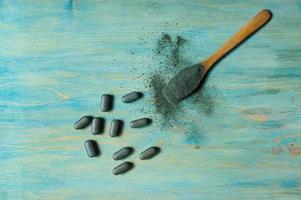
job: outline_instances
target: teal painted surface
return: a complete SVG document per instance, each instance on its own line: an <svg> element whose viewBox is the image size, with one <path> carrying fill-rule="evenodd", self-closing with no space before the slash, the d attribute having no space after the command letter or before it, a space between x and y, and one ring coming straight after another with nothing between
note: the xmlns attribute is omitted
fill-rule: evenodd
<svg viewBox="0 0 301 200"><path fill-rule="evenodd" d="M170 0L162 1L36 1L11 1L1 0L0 5L0 160L0 199L191 199L300 199L301 193L301 57L301 1L201 1L197 0L185 1ZM270 8L274 14L272 21L253 37L215 66L204 87L209 92L213 107L211 112L197 112L187 103L182 103L187 110L173 127L163 130L158 119L151 127L139 130L131 130L127 124L131 120L145 115L139 110L144 107L150 114L154 111L152 91L144 86L145 80L139 77L151 66L156 65L151 53L163 31L174 36L179 35L189 40L189 47L186 52L194 64L209 55L245 22L263 8ZM107 125L113 117L127 121L122 137L112 139L108 135L92 136L88 130L78 131L73 130L73 122L85 113L107 118ZM146 96L141 100L131 105L116 103L113 113L99 113L98 108L99 98L102 93L113 93L118 101L123 94L133 90L145 91ZM125 145L132 145L136 151L128 160L135 162L135 168L123 176L113 176L111 171L119 162L113 161L112 154ZM96 139L103 155L95 159L87 158L83 144L86 139ZM138 159L139 152L152 145L159 145L163 152L152 160L142 161ZM190 126L183 126L185 121Z"/></svg>

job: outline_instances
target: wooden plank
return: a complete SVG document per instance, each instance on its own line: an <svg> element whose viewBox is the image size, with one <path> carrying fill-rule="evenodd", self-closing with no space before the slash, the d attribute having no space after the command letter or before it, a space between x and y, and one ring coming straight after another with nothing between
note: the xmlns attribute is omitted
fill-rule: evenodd
<svg viewBox="0 0 301 200"><path fill-rule="evenodd" d="M301 1L284 1L276 0L224 1L175 0L155 1L79 1L46 1L32 0L28 1L0 1L0 129L0 199L194 199L300 199L301 191L301 160L301 69L300 65L301 25ZM203 104L198 103L199 109L195 109L194 101L199 95L182 103L183 110L168 128L161 125L162 119L155 111L153 89L145 86L150 74L159 69L166 58L153 54L163 31L171 35L173 42L179 35L188 41L180 50L188 62L196 63L207 57L252 16L264 7L272 10L274 16L270 23L214 67L202 89ZM73 122L85 114L106 117L106 134L99 136L90 135L89 130L77 131L73 129ZM119 163L112 159L113 152L126 145L134 146L135 152L128 160L134 162L135 168L123 176L114 176L111 171ZM99 113L99 99L102 93L111 93L115 95L116 102L113 113ZM98 159L88 159L82 143L88 139L94 139L99 143L102 154ZM112 118L120 118L126 122L123 134L120 138L110 138L107 133ZM132 131L129 127L129 121L146 115L155 119L151 127ZM122 95L133 90L142 90L145 94L143 99L133 104L122 104L119 100ZM139 153L151 145L159 145L162 150L161 154L149 161L139 161Z"/></svg>

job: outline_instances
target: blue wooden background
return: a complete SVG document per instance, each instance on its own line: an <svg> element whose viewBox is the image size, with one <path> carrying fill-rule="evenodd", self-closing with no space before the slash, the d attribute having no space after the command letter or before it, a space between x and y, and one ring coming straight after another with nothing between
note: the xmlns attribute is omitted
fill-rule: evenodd
<svg viewBox="0 0 301 200"><path fill-rule="evenodd" d="M13 199L212 199L301 199L301 6L301 1L295 0L204 1L200 0L153 0L149 1L135 0L125 1L65 0L0 0L0 196L0 200ZM274 15L272 21L215 67L204 86L211 93L210 100L214 107L210 114L195 111L191 100L182 103L187 109L170 128L163 128L156 114L153 102L153 91L146 86L142 73L147 73L157 65L152 53L163 31L174 37L179 35L187 39L189 43L187 53L194 64L207 57L252 16L264 8L271 9ZM126 121L123 134L120 138L110 138L107 133L100 136L92 136L88 130L76 131L72 128L74 121L85 114L105 117L108 123L115 117ZM111 171L119 162L113 161L112 154L125 145L132 145L136 151L128 160L135 162L135 168L123 176L114 176ZM99 113L99 98L102 93L113 93L116 98L114 111L109 113ZM83 143L87 139L96 139L102 152L100 157L93 159L87 158ZM155 117L151 127L138 130L130 130L128 121L142 116ZM132 90L141 90L146 94L143 99L133 104L120 104L119 97ZM162 153L150 161L142 161L137 157L141 151L152 145L161 146ZM146 113L139 110L145 108Z"/></svg>

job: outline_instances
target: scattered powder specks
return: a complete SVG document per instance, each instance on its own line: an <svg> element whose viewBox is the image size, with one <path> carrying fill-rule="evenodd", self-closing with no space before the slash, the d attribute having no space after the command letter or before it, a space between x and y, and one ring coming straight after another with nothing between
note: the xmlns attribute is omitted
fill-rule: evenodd
<svg viewBox="0 0 301 200"><path fill-rule="evenodd" d="M170 35L165 33L163 33L161 38L158 40L156 50L156 59L159 59L162 66L159 67L161 67L160 71L164 71L168 73L169 74L174 73L182 69L191 64L188 60L182 53L182 49L186 44L187 46L187 40L179 36L177 36L175 41L173 41Z"/></svg>
<svg viewBox="0 0 301 200"><path fill-rule="evenodd" d="M179 109L176 108L180 106L169 103L163 95L162 92L165 85L166 84L162 75L158 74L154 74L149 78L151 87L152 87L154 96L154 100L156 112L160 114L163 118L163 123L168 121L171 120L171 117L176 115L176 113Z"/></svg>
<svg viewBox="0 0 301 200"><path fill-rule="evenodd" d="M149 71L141 73L139 77L143 79L145 83L145 87L151 89L152 93L152 103L154 103L155 109L155 113L142 108L143 111L148 113L157 122L161 124L162 129L167 129L171 127L178 126L184 127L186 137L185 142L188 144L197 145L202 143L202 139L200 130L201 120L199 116L197 119L190 119L189 122L185 122L185 114L190 115L191 111L195 112L195 110L200 113L201 117L204 114L209 115L214 112L214 107L216 103L214 99L215 92L215 88L206 86L199 90L191 96L176 104L169 103L163 95L163 88L173 76L183 69L192 65L191 58L185 51L189 45L189 41L186 39L180 36L173 37L166 33L162 33L162 34L158 41L154 50L153 63L148 66Z"/></svg>

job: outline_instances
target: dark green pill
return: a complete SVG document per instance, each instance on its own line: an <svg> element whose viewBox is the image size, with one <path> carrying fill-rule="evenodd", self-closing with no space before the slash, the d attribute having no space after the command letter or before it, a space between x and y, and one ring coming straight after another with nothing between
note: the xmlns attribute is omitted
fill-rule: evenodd
<svg viewBox="0 0 301 200"><path fill-rule="evenodd" d="M115 120L112 120L110 127L109 134L111 137L115 137L118 136L121 131L120 128L121 130L121 123L123 123L119 120L113 119Z"/></svg>
<svg viewBox="0 0 301 200"><path fill-rule="evenodd" d="M83 117L79 119L79 120L74 123L74 128L77 129L81 129L85 128L89 125L90 125L91 122L93 117L89 116L83 116Z"/></svg>
<svg viewBox="0 0 301 200"><path fill-rule="evenodd" d="M114 152L113 159L116 160L120 160L125 158L130 155L133 151L133 148L129 147L124 147L122 148L115 153Z"/></svg>
<svg viewBox="0 0 301 200"><path fill-rule="evenodd" d="M112 109L113 97L112 95L107 94L103 94L101 97L100 109L102 112L106 112L111 110Z"/></svg>
<svg viewBox="0 0 301 200"><path fill-rule="evenodd" d="M133 166L133 163L129 162L125 162L121 164L114 168L112 171L114 175L117 175L125 173L133 168L134 164Z"/></svg>
<svg viewBox="0 0 301 200"><path fill-rule="evenodd" d="M147 118L139 118L141 119L134 120L130 122L130 127L133 128L138 128L146 126L150 124L151 123L151 119Z"/></svg>
<svg viewBox="0 0 301 200"><path fill-rule="evenodd" d="M141 160L144 160L149 159L153 157L159 153L160 152L160 148L158 147L153 146L151 147L150 147L141 153L140 152L140 156L139 156Z"/></svg>
<svg viewBox="0 0 301 200"><path fill-rule="evenodd" d="M92 121L91 129L91 133L95 135L98 134L100 134L103 130L104 123L104 119L100 117L94 117Z"/></svg>
<svg viewBox="0 0 301 200"><path fill-rule="evenodd" d="M85 148L88 156L91 157L95 157L99 154L97 145L95 141L91 140L86 140L84 143Z"/></svg>
<svg viewBox="0 0 301 200"><path fill-rule="evenodd" d="M143 95L141 92L137 92L136 91L129 93L123 96L122 95L121 101L124 103L129 103L137 100L141 98Z"/></svg>

